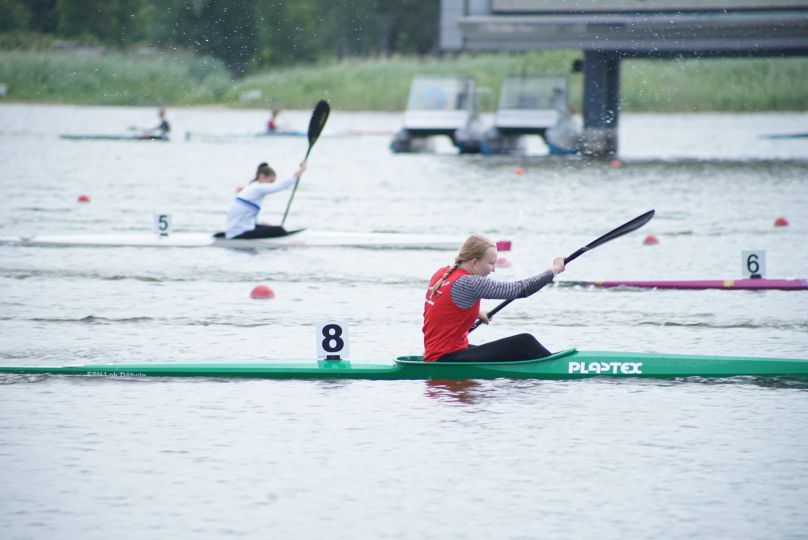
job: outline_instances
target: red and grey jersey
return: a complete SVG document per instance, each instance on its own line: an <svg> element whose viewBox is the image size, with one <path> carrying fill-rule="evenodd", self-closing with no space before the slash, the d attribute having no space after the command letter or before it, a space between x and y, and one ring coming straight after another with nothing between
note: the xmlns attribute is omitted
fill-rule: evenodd
<svg viewBox="0 0 808 540"><path fill-rule="evenodd" d="M424 361L434 361L444 355L468 348L468 332L479 313L481 299L512 299L529 296L554 280L554 273L549 270L522 280L507 282L495 281L486 276L474 275L460 268L451 273L444 281L434 295L430 294L432 287L450 267L445 267L438 270L432 277L427 294L424 311Z"/></svg>
<svg viewBox="0 0 808 540"><path fill-rule="evenodd" d="M442 267L431 278L427 292L424 308L424 321L423 330L425 351L423 361L434 361L446 354L467 348L468 344L467 334L471 325L476 319L479 313L480 301L478 300L469 307L461 308L451 300L451 289L456 280L470 274L466 270L458 268L447 277L435 293L431 294L431 288L450 267Z"/></svg>

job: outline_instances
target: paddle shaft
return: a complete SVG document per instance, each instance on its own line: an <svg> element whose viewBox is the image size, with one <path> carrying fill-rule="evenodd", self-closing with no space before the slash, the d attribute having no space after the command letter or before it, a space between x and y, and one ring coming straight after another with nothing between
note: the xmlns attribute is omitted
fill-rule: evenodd
<svg viewBox="0 0 808 540"><path fill-rule="evenodd" d="M314 144L317 140L328 118L330 111L330 107L326 101L322 100L317 103L312 115L308 131L308 135L309 145L304 160L307 160ZM300 181L300 176L296 180L281 222L280 227L284 225Z"/></svg>
<svg viewBox="0 0 808 540"><path fill-rule="evenodd" d="M489 320L497 313L511 303L514 299L509 299L502 302L490 311L488 312L488 316ZM569 261L573 260L585 252L580 249L576 251L576 252L565 258L565 266ZM481 320L477 320L471 327L469 331L470 332L474 331L481 324Z"/></svg>
<svg viewBox="0 0 808 540"><path fill-rule="evenodd" d="M590 243L572 253L564 259L565 265L592 249L635 230L641 227L653 218L656 210L651 210L607 233ZM489 319L513 301L515 299L509 299L504 301L487 313ZM471 327L469 332L473 331L482 323L478 319Z"/></svg>

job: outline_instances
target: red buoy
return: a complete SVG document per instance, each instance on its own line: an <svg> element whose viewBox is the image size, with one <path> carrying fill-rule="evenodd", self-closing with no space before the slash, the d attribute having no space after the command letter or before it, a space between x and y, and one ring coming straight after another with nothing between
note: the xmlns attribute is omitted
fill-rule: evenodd
<svg viewBox="0 0 808 540"><path fill-rule="evenodd" d="M784 217L780 216L782 217L777 217L774 223L775 228L776 227L785 227L789 225L789 224L788 220Z"/></svg>
<svg viewBox="0 0 808 540"><path fill-rule="evenodd" d="M90 202L90 198L89 196L85 194L81 194L78 198L78 202L83 203L88 203Z"/></svg>
<svg viewBox="0 0 808 540"><path fill-rule="evenodd" d="M496 242L496 247L498 251L510 251L512 246L512 244L510 240L501 240Z"/></svg>
<svg viewBox="0 0 808 540"><path fill-rule="evenodd" d="M516 167L513 172L517 175L521 175L525 174L525 169L521 167Z"/></svg>
<svg viewBox="0 0 808 540"><path fill-rule="evenodd" d="M610 166L614 168L618 168L622 166L622 162L618 159L612 159L609 163Z"/></svg>
<svg viewBox="0 0 808 540"><path fill-rule="evenodd" d="M659 243L659 240L653 235L647 235L643 241L644 246L645 245L655 245Z"/></svg>
<svg viewBox="0 0 808 540"><path fill-rule="evenodd" d="M251 292L250 296L254 299L269 299L274 298L275 295L273 290L269 286L261 284L254 287Z"/></svg>

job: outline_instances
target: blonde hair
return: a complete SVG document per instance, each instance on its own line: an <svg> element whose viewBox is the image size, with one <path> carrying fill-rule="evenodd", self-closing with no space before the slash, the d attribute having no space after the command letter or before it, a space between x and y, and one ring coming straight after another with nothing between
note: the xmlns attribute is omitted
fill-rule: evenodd
<svg viewBox="0 0 808 540"><path fill-rule="evenodd" d="M482 259L488 249L492 247L496 248L496 244L481 234L473 234L466 239L461 247L455 259L454 265L450 267L436 283L430 288L430 298L434 296L443 283L462 263L476 259Z"/></svg>

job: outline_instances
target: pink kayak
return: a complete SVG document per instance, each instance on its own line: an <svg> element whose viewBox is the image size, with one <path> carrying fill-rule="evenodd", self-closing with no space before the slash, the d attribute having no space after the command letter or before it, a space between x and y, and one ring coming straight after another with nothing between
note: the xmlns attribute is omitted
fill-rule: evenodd
<svg viewBox="0 0 808 540"><path fill-rule="evenodd" d="M777 279L755 278L749 279L699 280L664 280L632 281L628 280L616 281L567 281L559 282L560 285L571 285L590 286L607 288L624 287L671 289L715 289L738 290L808 290L808 279Z"/></svg>

